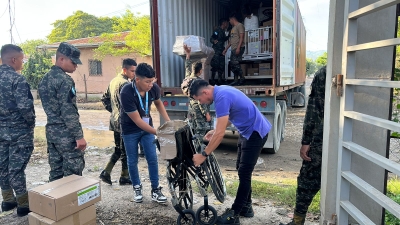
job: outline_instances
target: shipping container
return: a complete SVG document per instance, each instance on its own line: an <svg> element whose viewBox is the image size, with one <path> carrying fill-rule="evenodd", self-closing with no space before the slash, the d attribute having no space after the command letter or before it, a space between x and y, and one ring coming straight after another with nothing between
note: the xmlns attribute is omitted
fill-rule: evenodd
<svg viewBox="0 0 400 225"><path fill-rule="evenodd" d="M305 106L304 88L306 73L306 32L298 5L297 0L250 0L246 1L236 0L151 0L152 37L153 45L153 65L156 71L156 77L162 89L162 99L171 119L184 119L188 108L188 98L182 95L180 85L185 76L184 58L175 54L172 50L177 36L193 35L203 37L207 45L211 47L209 40L220 18L227 18L231 12L241 13L245 4L249 4L254 15L258 16L259 22L259 29L246 29L245 39L246 49L241 65L246 69L245 76L246 80L245 85L235 86L248 96L273 125L266 144L264 146L267 152L274 153L278 151L281 142L284 138L284 134L287 106ZM226 54L226 67L224 77L227 84L233 81L233 75L229 69L229 54ZM242 18L238 20L243 23Z"/></svg>

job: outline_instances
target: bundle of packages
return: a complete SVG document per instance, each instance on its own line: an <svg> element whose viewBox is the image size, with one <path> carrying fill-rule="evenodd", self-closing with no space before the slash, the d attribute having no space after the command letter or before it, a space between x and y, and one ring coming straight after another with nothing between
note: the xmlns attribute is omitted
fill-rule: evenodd
<svg viewBox="0 0 400 225"><path fill-rule="evenodd" d="M210 56L210 55L214 53L214 50L210 47L206 46L205 41L204 43L204 38L199 36L190 35L188 36L177 36L176 39L175 43L173 46L173 53L178 54L176 55L184 56L185 52L183 46L186 45L191 48L191 56L193 56L201 58L206 58Z"/></svg>
<svg viewBox="0 0 400 225"><path fill-rule="evenodd" d="M184 121L180 120L172 120L166 122L157 129L157 138L159 143L160 153L160 158L165 160L169 160L173 159L178 156L177 144L176 139L176 133L180 130L182 133L182 129L188 124Z"/></svg>

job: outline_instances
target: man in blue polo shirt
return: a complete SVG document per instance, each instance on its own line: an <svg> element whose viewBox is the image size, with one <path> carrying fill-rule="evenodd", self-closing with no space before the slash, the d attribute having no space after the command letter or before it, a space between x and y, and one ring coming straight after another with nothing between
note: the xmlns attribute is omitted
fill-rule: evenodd
<svg viewBox="0 0 400 225"><path fill-rule="evenodd" d="M271 125L268 120L264 117L254 104L244 93L237 89L229 86L212 86L203 80L195 80L190 87L190 95L202 104L212 104L214 101L216 115L217 119L216 128L206 134L205 139L209 140L209 143L202 154L194 154L193 161L196 167L204 162L207 156L211 154L216 149L223 139L225 132L227 126L231 123L236 127L240 135L238 141L238 154L236 166L239 178L239 184L235 200L231 208L227 209L225 213L218 217L217 224L231 224L240 225L239 216L249 217L253 217L254 214L251 203L251 176L261 151L267 139L268 133L271 129Z"/></svg>
<svg viewBox="0 0 400 225"><path fill-rule="evenodd" d="M152 200L161 203L167 202L167 198L163 195L159 186L158 161L154 142L156 130L153 126L153 122L149 112L153 101L158 111L165 121L170 120L161 100L160 99L160 89L158 85L154 83L155 79L155 73L152 67L145 63L141 63L136 68L136 75L133 82L125 84L120 93L121 98L121 111L120 115L122 135L126 151L127 157L128 168L134 191L134 201L138 203L143 202L142 190L142 186L139 175L138 166L138 142L142 144L148 166L149 175L152 189L151 194Z"/></svg>

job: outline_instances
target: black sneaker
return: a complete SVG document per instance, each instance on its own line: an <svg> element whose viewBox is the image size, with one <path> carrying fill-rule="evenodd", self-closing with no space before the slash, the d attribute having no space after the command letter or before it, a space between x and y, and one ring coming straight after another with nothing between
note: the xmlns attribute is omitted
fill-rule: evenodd
<svg viewBox="0 0 400 225"><path fill-rule="evenodd" d="M165 203L167 200L167 198L163 195L161 191L162 187L157 187L159 188L154 189L151 191L152 199L152 200L157 202L160 203Z"/></svg>
<svg viewBox="0 0 400 225"><path fill-rule="evenodd" d="M112 183L111 178L109 173L104 170L103 170L100 175L99 178L104 182L110 185L112 185Z"/></svg>
<svg viewBox="0 0 400 225"><path fill-rule="evenodd" d="M2 210L2 212L8 211L12 210L17 207L17 202L2 202L1 206Z"/></svg>
<svg viewBox="0 0 400 225"><path fill-rule="evenodd" d="M222 215L218 217L216 224L219 225L227 224L236 225L240 225L239 215L235 215L235 211L229 208L222 214Z"/></svg>
<svg viewBox="0 0 400 225"><path fill-rule="evenodd" d="M239 214L240 216L247 217L247 218L254 217L254 213L251 203L249 204L247 204L244 206Z"/></svg>
<svg viewBox="0 0 400 225"><path fill-rule="evenodd" d="M17 210L17 214L20 218L21 217L25 216L31 212L29 209L29 207L18 207Z"/></svg>
<svg viewBox="0 0 400 225"><path fill-rule="evenodd" d="M120 185L132 185L132 183L129 177L120 177L119 182Z"/></svg>

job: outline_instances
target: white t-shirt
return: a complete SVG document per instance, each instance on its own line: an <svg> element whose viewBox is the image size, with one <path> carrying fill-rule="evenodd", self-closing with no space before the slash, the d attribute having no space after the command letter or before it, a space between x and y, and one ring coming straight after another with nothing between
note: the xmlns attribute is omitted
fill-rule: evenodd
<svg viewBox="0 0 400 225"><path fill-rule="evenodd" d="M259 23L257 16L254 16L252 13L250 19L247 17L245 17L244 22L245 30L250 30L257 29L259 28L258 21Z"/></svg>

